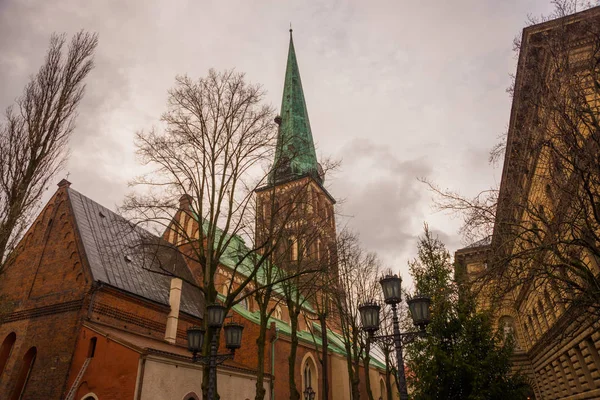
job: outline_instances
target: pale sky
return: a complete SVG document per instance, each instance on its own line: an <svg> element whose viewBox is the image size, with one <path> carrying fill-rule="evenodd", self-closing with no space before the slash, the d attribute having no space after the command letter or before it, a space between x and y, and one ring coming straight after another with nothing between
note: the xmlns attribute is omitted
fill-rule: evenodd
<svg viewBox="0 0 600 400"><path fill-rule="evenodd" d="M359 232L365 248L377 252L387 265L407 278L407 260L416 256L416 240L426 220L452 252L464 244L458 234L459 220L433 211L430 192L416 177L426 177L445 187L471 195L497 184L502 167L489 167L486 155L508 124L511 100L506 91L516 64L511 42L526 24L527 15L547 14L553 9L549 0L333 1L160 1L0 0L0 110L11 104L41 64L52 32L65 32L70 35L81 29L99 33L99 45L74 134L70 143L71 153L66 171L56 178L56 183L68 173L73 188L114 210L129 190L127 183L139 170L134 153L133 136L136 131L153 127L165 110L167 92L178 73L199 79L211 68L219 70L234 68L268 91L267 100L279 110L289 41L289 23L293 25L295 46L313 133L319 156L342 160L342 168L325 183L332 195L343 202L342 213L348 216L348 224Z"/></svg>

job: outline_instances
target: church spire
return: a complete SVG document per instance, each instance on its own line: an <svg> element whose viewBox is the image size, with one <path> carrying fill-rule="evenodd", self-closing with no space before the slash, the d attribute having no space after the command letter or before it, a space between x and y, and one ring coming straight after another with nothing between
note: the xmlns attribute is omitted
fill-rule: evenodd
<svg viewBox="0 0 600 400"><path fill-rule="evenodd" d="M281 110L281 115L275 119L279 126L276 152L272 171L269 176L269 183L276 183L308 175L312 176L320 182L322 181L319 169L306 105L292 37L292 30L290 26L290 39Z"/></svg>

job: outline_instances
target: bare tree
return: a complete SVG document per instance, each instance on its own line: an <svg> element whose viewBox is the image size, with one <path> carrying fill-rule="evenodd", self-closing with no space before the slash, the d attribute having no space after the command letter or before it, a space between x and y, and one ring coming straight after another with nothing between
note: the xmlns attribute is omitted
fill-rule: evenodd
<svg viewBox="0 0 600 400"><path fill-rule="evenodd" d="M176 246L187 259L208 304L217 302L219 294L219 266L227 266L230 274L223 303L227 309L253 295L257 288L250 286L272 252L271 236L261 237L259 243L253 234L255 218L254 190L264 184L266 177L259 168L272 157L275 143L275 130L272 107L263 104L264 92L259 85L248 84L243 74L232 71L218 72L211 70L207 76L196 81L184 76L177 77L175 87L169 92L168 111L162 115L163 131L139 132L136 137L139 157L150 168L150 172L131 183L145 190L129 196L122 209L137 223L145 224L164 232L163 237ZM212 337L208 335L203 352L208 353ZM204 382L208 382L207 369Z"/></svg>
<svg viewBox="0 0 600 400"><path fill-rule="evenodd" d="M336 294L336 289L339 284L339 279L336 261L337 257L335 256L328 259L321 259L319 271L317 273L310 289L311 297L311 304L314 311L314 317L308 314L304 315L306 324L312 336L318 360L324 373L322 375L321 384L322 396L323 400L329 400L329 381L328 374L325 372L329 370L328 355L329 338L328 333L330 327L339 328L339 320L337 310L333 300Z"/></svg>
<svg viewBox="0 0 600 400"><path fill-rule="evenodd" d="M377 280L380 270L380 263L374 253L366 253L361 247L356 234L344 228L338 235L337 246L337 259L339 271L339 279L334 298L334 302L337 309L340 327L346 352L346 359L351 388L352 400L360 399L360 368L362 364L366 371L365 380L367 378L370 359L368 353L370 345L361 327L358 307L364 303L373 301L378 298L379 289Z"/></svg>
<svg viewBox="0 0 600 400"><path fill-rule="evenodd" d="M301 396L295 379L296 363L296 356L299 342L298 335L299 323L302 318L312 324L311 319L317 318L318 309L314 307L322 306L328 294L323 289L327 274L333 271L328 267L334 263L335 255L334 249L328 248L328 237L324 232L332 230L332 221L331 216L318 207L319 201L313 198L310 192L301 188L287 189L297 191L296 201L290 203L297 212L285 228L287 244L284 248L288 251L282 264L284 273L289 276L282 284L285 302L289 314L291 331L291 347L288 359L288 379L290 394L290 399L300 400Z"/></svg>
<svg viewBox="0 0 600 400"><path fill-rule="evenodd" d="M37 73L32 77L14 106L8 107L4 115L5 119L0 126L0 274L8 267L16 246L39 208L41 197L51 181L64 165L68 151L67 147L68 141L74 129L78 105L83 97L85 86L84 81L93 67L93 56L97 43L97 35L82 31L74 35L65 53L66 35L52 34L44 63Z"/></svg>

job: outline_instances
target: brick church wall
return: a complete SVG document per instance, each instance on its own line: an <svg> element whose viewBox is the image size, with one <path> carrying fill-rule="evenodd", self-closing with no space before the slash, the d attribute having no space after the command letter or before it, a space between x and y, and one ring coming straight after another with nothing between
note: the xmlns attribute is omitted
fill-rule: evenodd
<svg viewBox="0 0 600 400"><path fill-rule="evenodd" d="M62 397L81 318L85 304L86 294L90 286L90 278L82 266L81 247L76 238L75 224L65 190L60 188L34 222L18 247L18 253L14 261L0 278L0 342L13 331L16 335L16 341L0 382L0 398L9 398L25 353L34 345L38 350L26 387L23 398L40 398L57 399Z"/></svg>
<svg viewBox="0 0 600 400"><path fill-rule="evenodd" d="M76 394L75 399L79 399L92 391L99 399L108 400L133 399L135 390L138 371L138 366L140 354L132 349L100 335L86 327L82 327L78 335L78 342L73 359L68 386L70 388L86 358L90 355L90 340L95 337L96 341L94 355L87 368Z"/></svg>

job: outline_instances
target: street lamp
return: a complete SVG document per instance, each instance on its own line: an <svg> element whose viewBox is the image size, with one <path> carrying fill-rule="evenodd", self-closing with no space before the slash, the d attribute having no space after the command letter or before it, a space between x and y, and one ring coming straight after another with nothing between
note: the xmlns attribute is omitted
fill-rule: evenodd
<svg viewBox="0 0 600 400"><path fill-rule="evenodd" d="M316 393L310 386L306 388L304 392L304 399L307 400L314 400L316 395Z"/></svg>
<svg viewBox="0 0 600 400"><path fill-rule="evenodd" d="M379 315L380 307L377 303L366 303L360 306L359 309L363 330L367 332L370 340L380 340L382 341L393 340L396 353L397 363L397 383L401 400L407 400L408 398L402 351L402 345L409 342L418 336L422 336L426 327L430 321L430 298L422 294L413 297L407 300L409 308L414 324L419 328L419 332L412 332L400 333L397 311L397 306L401 301L401 278L396 275L388 275L383 277L380 281L382 288L385 303L391 305L393 316L392 320L393 324L393 335L388 335L374 336L374 334L379 328L380 319Z"/></svg>
<svg viewBox="0 0 600 400"><path fill-rule="evenodd" d="M193 355L192 361L208 366L209 370L209 379L207 391L207 396L208 400L215 400L216 388L216 366L229 359L233 359L235 351L241 347L242 332L245 326L237 323L229 323L223 326L226 311L225 307L219 304L212 304L207 306L207 325L213 332L208 356L198 356L197 354L201 352L204 344L205 330L199 327L192 327L188 328L187 333L188 349ZM224 328L226 347L231 352L224 354L217 354L217 338L222 327Z"/></svg>

